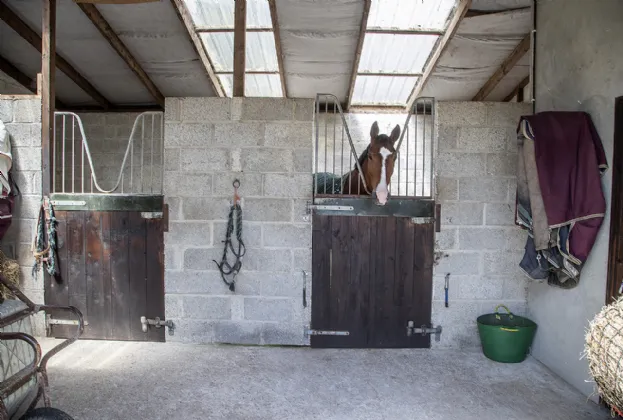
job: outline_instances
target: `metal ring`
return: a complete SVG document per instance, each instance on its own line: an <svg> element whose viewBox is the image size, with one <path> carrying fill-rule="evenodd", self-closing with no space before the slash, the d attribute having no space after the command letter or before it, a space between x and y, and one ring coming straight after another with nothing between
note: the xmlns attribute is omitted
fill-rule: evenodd
<svg viewBox="0 0 623 420"><path fill-rule="evenodd" d="M237 179L235 179L233 183L233 187L235 188L239 188L240 186L240 181Z"/></svg>

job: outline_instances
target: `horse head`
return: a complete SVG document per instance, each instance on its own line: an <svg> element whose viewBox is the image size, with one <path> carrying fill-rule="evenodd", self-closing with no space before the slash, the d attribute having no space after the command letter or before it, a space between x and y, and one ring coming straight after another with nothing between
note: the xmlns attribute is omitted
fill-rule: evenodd
<svg viewBox="0 0 623 420"><path fill-rule="evenodd" d="M379 134L379 127L376 120L371 127L370 136L370 143L367 150L367 157L363 168L362 168L367 185L370 192L375 192L379 204L386 205L389 194L389 186L391 177L393 173L396 156L396 151L394 146L400 135L401 129L399 125L396 125L389 136L383 134Z"/></svg>

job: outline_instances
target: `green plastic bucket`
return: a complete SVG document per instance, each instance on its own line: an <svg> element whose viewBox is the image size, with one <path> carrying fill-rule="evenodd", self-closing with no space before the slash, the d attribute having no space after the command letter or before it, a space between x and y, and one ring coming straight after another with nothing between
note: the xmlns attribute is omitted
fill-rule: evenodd
<svg viewBox="0 0 623 420"><path fill-rule="evenodd" d="M506 306L502 305L498 305L495 309L494 313L483 315L477 318L477 324L483 352L485 356L492 360L504 363L518 363L523 361L527 356L537 328L537 324L526 318L512 314ZM498 308L504 308L507 312L505 315L498 312Z"/></svg>

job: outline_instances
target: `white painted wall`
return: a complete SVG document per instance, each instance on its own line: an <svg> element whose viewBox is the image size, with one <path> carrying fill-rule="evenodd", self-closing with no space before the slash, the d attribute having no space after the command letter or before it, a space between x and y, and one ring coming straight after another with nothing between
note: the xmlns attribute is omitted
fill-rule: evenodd
<svg viewBox="0 0 623 420"><path fill-rule="evenodd" d="M623 59L620 42L623 37L623 2L612 0L587 1L583 0L548 0L538 2L537 10L536 73L536 112L553 110L570 111L586 111L591 115L604 146L610 168L612 164L614 116L614 98L623 95ZM539 326L533 348L533 355L568 382L588 396L594 392L586 360L581 360L585 332L589 322L605 303L610 214L608 209L607 214L593 249L583 269L579 286L571 290L562 290L545 285L533 283L529 288L528 302L530 315ZM603 187L609 209L610 203L612 171L610 169L603 178Z"/></svg>

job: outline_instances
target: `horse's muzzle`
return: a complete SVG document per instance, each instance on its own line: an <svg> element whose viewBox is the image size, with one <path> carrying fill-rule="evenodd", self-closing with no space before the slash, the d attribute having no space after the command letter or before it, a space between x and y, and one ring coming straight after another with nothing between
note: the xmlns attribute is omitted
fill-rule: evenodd
<svg viewBox="0 0 623 420"><path fill-rule="evenodd" d="M376 191L376 194L377 204L381 205L385 205L387 203L388 197L388 191L386 190L382 190L380 191Z"/></svg>

